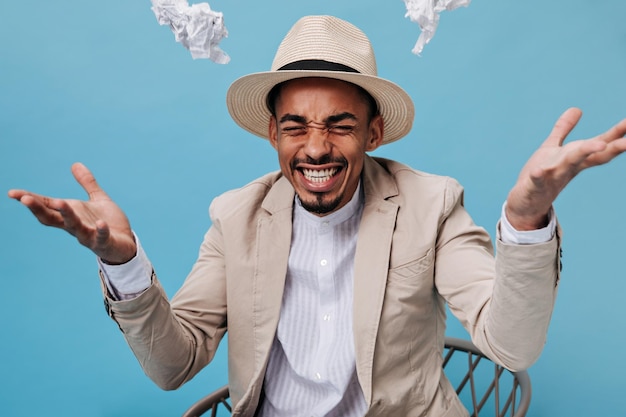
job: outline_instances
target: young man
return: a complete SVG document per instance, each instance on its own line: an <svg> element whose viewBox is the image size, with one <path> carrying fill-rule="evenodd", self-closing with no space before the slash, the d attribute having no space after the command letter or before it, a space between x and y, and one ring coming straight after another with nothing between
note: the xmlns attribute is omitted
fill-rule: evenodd
<svg viewBox="0 0 626 417"><path fill-rule="evenodd" d="M170 304L125 215L98 186L90 172L80 164L73 165L74 176L91 196L86 202L50 198L15 189L8 195L23 202L42 223L67 230L99 257L106 304L147 374L162 388L175 389L200 371L212 358L223 335L228 331L229 381L234 416L467 416L441 368L445 323L445 302L464 325L475 343L488 357L512 370L529 367L542 351L558 285L560 236L551 204L570 180L586 167L605 163L626 150L626 120L593 139L561 145L580 117L580 110L570 109L561 116L547 140L529 160L507 200L497 234L497 260L493 255L490 236L474 224L462 205L462 189L453 179L423 173L393 161L369 157L366 153L408 134L413 120L413 105L407 94L393 83L377 77L374 54L366 36L350 23L328 16L311 16L299 20L281 43L270 72L252 74L233 82L226 100L233 119L246 130L265 138L276 149L281 169L215 199L210 210L212 222L192 271Z"/></svg>

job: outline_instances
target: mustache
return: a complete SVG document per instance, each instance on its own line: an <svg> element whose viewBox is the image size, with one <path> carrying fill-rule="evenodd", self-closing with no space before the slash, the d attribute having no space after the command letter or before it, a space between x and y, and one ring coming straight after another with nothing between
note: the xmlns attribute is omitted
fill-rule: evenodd
<svg viewBox="0 0 626 417"><path fill-rule="evenodd" d="M323 165L333 163L337 163L343 166L347 166L347 160L343 157L332 157L329 155L325 155L317 159L312 158L307 156L306 158L294 158L291 162L291 168L295 170L299 164L318 165Z"/></svg>

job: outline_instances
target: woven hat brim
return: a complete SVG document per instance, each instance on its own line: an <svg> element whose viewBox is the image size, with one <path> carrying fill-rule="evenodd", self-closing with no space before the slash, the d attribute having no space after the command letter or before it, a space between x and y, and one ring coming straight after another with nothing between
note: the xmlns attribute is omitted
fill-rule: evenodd
<svg viewBox="0 0 626 417"><path fill-rule="evenodd" d="M245 130L264 139L268 139L268 129L270 114L266 104L267 95L274 86L282 82L298 78L313 77L331 78L345 81L358 85L372 95L376 101L384 122L384 131L383 144L393 142L407 135L411 129L414 117L414 106L412 100L404 90L393 82L374 76L355 73L332 71L273 71L249 74L240 78L233 82L228 91L226 100L229 113L235 122Z"/></svg>

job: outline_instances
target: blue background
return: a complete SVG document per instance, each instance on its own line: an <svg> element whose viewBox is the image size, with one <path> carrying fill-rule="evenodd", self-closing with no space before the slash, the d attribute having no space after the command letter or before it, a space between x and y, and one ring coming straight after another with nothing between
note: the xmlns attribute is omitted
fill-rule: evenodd
<svg viewBox="0 0 626 417"><path fill-rule="evenodd" d="M240 75L268 69L279 41L296 19L306 14L333 14L351 21L369 34L377 53L380 75L401 84L416 101L416 119L409 137L380 149L374 154L395 158L423 170L456 177L466 188L466 205L476 222L493 232L503 202L525 160L544 139L558 116L569 106L580 106L586 114L570 138L587 138L605 130L626 116L626 3L622 0L519 1L473 2L470 7L443 13L438 31L420 58L410 53L420 29L404 17L404 2L379 0L293 1L211 0L211 8L223 12L230 35L221 45L233 60L223 67L206 60L193 60L168 29L158 25L147 1L3 1L0 37L0 189L23 188L59 197L84 198L84 194L70 174L70 164L80 160L90 167L104 188L126 210L169 295L173 295L190 269L209 221L206 208L220 192L239 186L278 166L273 149L264 141L239 129L226 113L225 96L228 85ZM207 392L226 383L225 349L220 350L217 360L178 392L162 392L144 375L116 327L103 310L94 256L62 231L42 227L24 207L6 197L0 199L0 379L0 414L4 416L174 416ZM543 356L530 370L535 391L529 416L626 416L623 388L626 384L625 326L624 217L626 159L622 156L610 165L594 169L575 179L554 204L565 232L563 280ZM451 319L449 334L464 337L463 330Z"/></svg>

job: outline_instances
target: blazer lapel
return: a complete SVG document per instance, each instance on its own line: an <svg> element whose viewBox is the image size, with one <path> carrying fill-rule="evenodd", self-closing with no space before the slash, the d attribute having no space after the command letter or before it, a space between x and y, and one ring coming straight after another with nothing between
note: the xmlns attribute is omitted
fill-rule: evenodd
<svg viewBox="0 0 626 417"><path fill-rule="evenodd" d="M285 178L281 177L273 186L263 202L262 206L270 215L260 217L257 224L256 263L253 285L253 320L255 351L255 385L260 388L262 382L270 351L278 324L287 269L291 241L292 223L292 213L294 197L294 190Z"/></svg>
<svg viewBox="0 0 626 417"><path fill-rule="evenodd" d="M357 371L366 401L370 405L372 396L372 375L374 352L385 292L392 239L398 208L397 204L386 199L398 194L397 186L392 176L377 163L368 157L364 169L363 180L365 195L365 203L359 230L355 259L354 276L353 325Z"/></svg>

